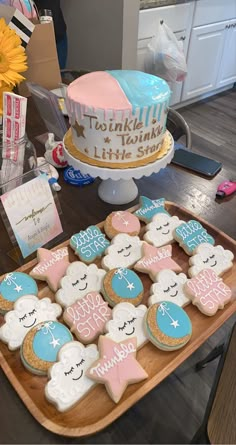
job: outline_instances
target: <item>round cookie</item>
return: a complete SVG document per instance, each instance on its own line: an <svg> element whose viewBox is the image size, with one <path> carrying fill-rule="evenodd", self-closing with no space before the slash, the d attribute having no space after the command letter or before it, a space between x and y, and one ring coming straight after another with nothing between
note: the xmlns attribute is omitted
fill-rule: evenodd
<svg viewBox="0 0 236 445"><path fill-rule="evenodd" d="M133 271L129 269L125 268L114 268L108 272L105 276L103 283L103 293L104 297L107 301L112 307L121 302L127 302L132 303L135 307L141 303L143 297L144 291L143 283L137 274Z"/></svg>
<svg viewBox="0 0 236 445"><path fill-rule="evenodd" d="M126 211L116 211L118 212L113 212L107 217L105 221L104 228L105 232L109 238L112 238L119 233L125 233L134 236L138 235L140 231L141 227L138 217L130 212Z"/></svg>
<svg viewBox="0 0 236 445"><path fill-rule="evenodd" d="M41 375L47 375L48 370L57 359L58 352L63 345L73 340L72 334L66 326L56 321L46 321L38 324L29 331L25 337L21 347L20 353L22 362L27 370L28 370L34 374Z"/></svg>
<svg viewBox="0 0 236 445"><path fill-rule="evenodd" d="M192 331L192 324L186 312L182 308L175 304L167 301L163 301L155 304L149 307L145 317L145 326L148 339L159 349L167 351L171 351L179 349L187 344L191 337Z"/></svg>
<svg viewBox="0 0 236 445"><path fill-rule="evenodd" d="M13 309L15 301L19 298L26 295L33 295L37 296L38 292L38 288L36 283L34 279L28 275L24 273L18 272L13 272L5 275L5 276L0 284L0 313L4 314L9 311Z"/></svg>

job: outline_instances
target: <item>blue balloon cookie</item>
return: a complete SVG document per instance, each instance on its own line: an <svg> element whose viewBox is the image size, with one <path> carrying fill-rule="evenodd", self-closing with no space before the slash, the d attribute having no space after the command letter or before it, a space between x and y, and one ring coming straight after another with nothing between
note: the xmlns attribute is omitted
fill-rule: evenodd
<svg viewBox="0 0 236 445"><path fill-rule="evenodd" d="M26 369L35 374L42 375L46 375L49 369L56 360L58 352L63 345L73 340L72 334L66 326L56 321L47 321L38 324L29 331L25 337L21 347L21 359Z"/></svg>
<svg viewBox="0 0 236 445"><path fill-rule="evenodd" d="M13 309L14 305L17 299L23 296L29 295L33 295L37 296L38 292L38 288L36 283L34 279L25 273L17 272L13 272L5 275L3 279L0 284L0 313L5 313Z"/></svg>
<svg viewBox="0 0 236 445"><path fill-rule="evenodd" d="M160 349L168 351L175 350L180 348L187 344L191 337L192 333L192 324L186 312L176 304L168 301L164 301L154 304L148 308L145 318L145 322L146 332L149 339L154 345Z"/></svg>
<svg viewBox="0 0 236 445"><path fill-rule="evenodd" d="M141 280L137 274L133 271L127 268L116 268L112 269L105 275L103 283L103 293L104 297L107 301L112 307L121 302L127 302L131 303L135 306L139 305L142 300L144 292L143 284Z"/></svg>
<svg viewBox="0 0 236 445"><path fill-rule="evenodd" d="M107 248L110 244L110 241L106 239L105 235L101 231L97 226L90 226L85 230L80 232L72 236L70 240L70 245L71 247L83 262L87 263L91 263L97 258L102 256Z"/></svg>

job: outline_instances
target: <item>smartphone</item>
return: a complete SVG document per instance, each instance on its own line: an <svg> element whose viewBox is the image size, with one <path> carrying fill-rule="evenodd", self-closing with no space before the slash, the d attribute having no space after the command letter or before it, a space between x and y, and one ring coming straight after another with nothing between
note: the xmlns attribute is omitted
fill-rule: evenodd
<svg viewBox="0 0 236 445"><path fill-rule="evenodd" d="M176 148L174 156L171 162L177 165L182 167L199 173L208 177L212 177L216 175L220 170L222 168L222 164L219 162L209 158L203 156L183 148Z"/></svg>

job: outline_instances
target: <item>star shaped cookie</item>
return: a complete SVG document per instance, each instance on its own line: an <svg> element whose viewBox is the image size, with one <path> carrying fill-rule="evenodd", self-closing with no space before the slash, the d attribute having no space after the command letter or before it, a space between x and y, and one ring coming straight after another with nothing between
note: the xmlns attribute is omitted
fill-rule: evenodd
<svg viewBox="0 0 236 445"><path fill-rule="evenodd" d="M138 218L146 223L150 222L152 220L153 216L159 213L164 213L170 216L168 212L165 209L165 200L166 199L162 198L156 200L152 200L144 196L140 196L140 208L134 213Z"/></svg>
<svg viewBox="0 0 236 445"><path fill-rule="evenodd" d="M158 248L145 243L143 245L143 257L135 264L134 269L140 272L147 273L153 281L156 281L156 276L161 270L166 269L172 270L176 272L180 272L182 270L180 266L172 259L172 246L170 245L165 246Z"/></svg>
<svg viewBox="0 0 236 445"><path fill-rule="evenodd" d="M37 253L38 263L32 270L30 273L31 277L47 282L52 291L56 292L60 286L60 279L64 276L69 265L68 254L68 248L62 248L55 251L51 251L43 248L39 248Z"/></svg>
<svg viewBox="0 0 236 445"><path fill-rule="evenodd" d="M141 381L147 378L148 376L144 369L141 366L136 359L136 353L137 341L136 337L133 337L118 343L105 336L99 336L98 348L100 353L100 358L92 364L92 366L87 370L86 375L91 379L97 382L105 384L108 393L114 402L118 403L128 385L134 383Z"/></svg>

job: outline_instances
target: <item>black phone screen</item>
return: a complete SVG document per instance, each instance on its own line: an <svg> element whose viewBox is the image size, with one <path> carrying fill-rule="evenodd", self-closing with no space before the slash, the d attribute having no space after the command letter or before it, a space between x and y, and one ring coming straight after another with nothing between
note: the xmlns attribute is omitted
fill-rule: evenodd
<svg viewBox="0 0 236 445"><path fill-rule="evenodd" d="M190 151L180 148L175 150L174 156L171 162L175 164L197 172L204 175L211 177L215 175L221 170L222 164L219 162Z"/></svg>

